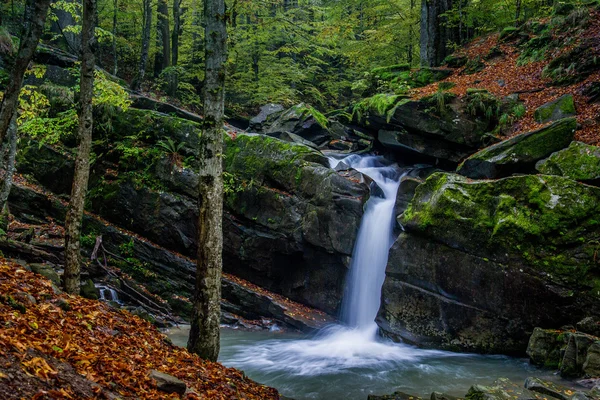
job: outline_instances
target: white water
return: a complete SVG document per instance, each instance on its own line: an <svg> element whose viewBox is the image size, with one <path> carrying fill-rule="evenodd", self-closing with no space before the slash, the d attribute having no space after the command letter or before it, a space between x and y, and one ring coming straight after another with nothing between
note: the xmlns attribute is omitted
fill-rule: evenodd
<svg viewBox="0 0 600 400"><path fill-rule="evenodd" d="M99 292L100 298L100 300L107 301L112 301L118 304L122 304L124 303L120 300L118 295L115 289L105 285L99 284L95 285Z"/></svg>
<svg viewBox="0 0 600 400"><path fill-rule="evenodd" d="M346 325L330 326L311 339L278 334L223 331L220 361L226 365L244 370L250 377L262 383L275 387L284 394L298 399L363 400L370 394L384 394L399 390L423 396L435 390L462 396L472 383L490 384L498 376L520 379L537 373L526 362L502 357L488 357L420 349L408 345L393 343L379 337L375 320L380 304L380 296L390 247L393 241L394 210L397 190L402 173L398 167L386 165L380 157L352 155L341 160L329 159L333 169L340 161L370 177L374 182L357 237L343 305L342 317ZM175 343L183 345L187 342L187 329L170 334Z"/></svg>

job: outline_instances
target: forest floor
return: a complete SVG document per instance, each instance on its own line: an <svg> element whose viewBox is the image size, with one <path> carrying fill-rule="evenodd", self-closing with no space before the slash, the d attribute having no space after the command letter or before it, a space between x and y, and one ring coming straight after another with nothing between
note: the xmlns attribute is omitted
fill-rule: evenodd
<svg viewBox="0 0 600 400"><path fill-rule="evenodd" d="M577 119L580 126L575 136L575 140L594 145L600 145L600 102L591 102L584 92L593 82L600 82L600 69L579 82L562 86L553 85L551 78L544 76L543 71L551 60L567 53L577 45L587 39L600 38L600 11L592 10L589 21L582 32L578 33L574 43L570 31L553 31L553 40L564 45L551 50L544 60L527 63L518 62L523 50L514 42L503 42L498 34L477 39L455 54L464 55L471 60L478 58L486 65L482 70L473 74L465 74L465 67L457 68L452 75L443 80L457 85L448 91L461 97L466 95L468 88L478 88L485 89L499 98L518 93L527 110L525 116L514 125L508 136L540 128L544 125L536 123L534 119L534 111L539 107L566 94L572 94L577 111ZM416 99L434 94L438 89L439 81L428 86L414 90L412 94ZM600 60L600 44L590 49ZM497 57L489 58L492 49L501 51Z"/></svg>
<svg viewBox="0 0 600 400"><path fill-rule="evenodd" d="M161 399L279 399L277 391L259 384L245 377L241 371L203 360L174 345L150 323L121 310L116 310L104 303L58 292L48 280L27 270L24 266L0 258L0 399L70 399L93 398L105 399L126 398ZM188 390L184 396L160 392L150 374L151 370L158 370L178 378L186 383Z"/></svg>

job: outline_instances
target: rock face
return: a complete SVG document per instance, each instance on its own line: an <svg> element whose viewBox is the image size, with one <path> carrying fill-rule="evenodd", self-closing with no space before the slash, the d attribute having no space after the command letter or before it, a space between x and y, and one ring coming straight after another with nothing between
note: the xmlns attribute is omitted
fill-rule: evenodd
<svg viewBox="0 0 600 400"><path fill-rule="evenodd" d="M269 106L263 107L259 115L252 120L256 122L251 124L251 130L259 133L263 133L270 136L277 136L282 133L289 132L297 135L317 145L321 145L329 141L332 137L321 117L316 115L314 110L305 106L303 103L286 110L280 111L273 111L277 109Z"/></svg>
<svg viewBox="0 0 600 400"><path fill-rule="evenodd" d="M368 185L343 177L328 167L328 160L319 152L305 145L287 142L263 135L239 135L236 140L226 139L225 175L224 260L225 270L275 292L307 305L336 315L341 299L348 262L368 194ZM162 153L155 144L167 136L184 145L180 151L182 156L193 156L198 139L199 128L197 124L151 111L132 109L115 117L112 133L97 132L97 138L105 138L116 146L129 137L138 137L136 144L126 144L140 154L137 158L115 150L97 149L98 154L104 153L93 172L90 198L92 211L118 226L134 232L163 247L194 258L197 217L196 192L198 177L192 168L184 168L173 163L169 154ZM24 169L45 186L60 194L67 194L67 184L58 184L47 171L65 168L65 156L53 149L44 148L48 163L41 169L36 168L36 151L23 151L17 167ZM185 269L183 276L191 274Z"/></svg>
<svg viewBox="0 0 600 400"><path fill-rule="evenodd" d="M578 332L570 330L557 330L536 328L531 337L527 349L527 354L533 364L549 368L560 370L561 376L568 378L580 377L595 378L600 377L600 338L582 332Z"/></svg>
<svg viewBox="0 0 600 400"><path fill-rule="evenodd" d="M535 120L539 123L544 123L558 120L569 117L572 117L576 115L576 111L573 97L570 93L555 100L536 109L534 115Z"/></svg>
<svg viewBox="0 0 600 400"><path fill-rule="evenodd" d="M596 184L600 183L600 147L588 145L580 142L572 142L569 147L553 154L548 158L537 163L536 170L543 174L563 176L575 180L591 184Z"/></svg>
<svg viewBox="0 0 600 400"><path fill-rule="evenodd" d="M577 123L574 117L558 121L547 127L534 131L518 135L514 137L484 149L465 160L457 169L458 173L473 179L491 179L508 176L516 172L526 173L532 171L536 162L547 157L553 153L566 147L573 139Z"/></svg>
<svg viewBox="0 0 600 400"><path fill-rule="evenodd" d="M390 251L378 322L385 335L422 345L460 350L506 353L523 353L530 333L535 326L560 326L566 322L574 323L598 310L598 282L594 271L598 271L598 259L594 256L600 234L600 223L597 217L600 207L600 190L561 177L545 176L522 176L493 181L470 181L454 174L436 173L417 189L415 197L399 221L406 231L400 235Z"/></svg>

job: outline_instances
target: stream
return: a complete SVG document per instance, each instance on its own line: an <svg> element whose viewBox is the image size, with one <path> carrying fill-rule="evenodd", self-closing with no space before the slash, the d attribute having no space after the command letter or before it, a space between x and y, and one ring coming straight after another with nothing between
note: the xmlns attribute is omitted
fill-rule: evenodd
<svg viewBox="0 0 600 400"><path fill-rule="evenodd" d="M527 360L496 356L485 356L421 349L403 344L392 343L378 336L378 327L375 322L380 305L381 287L384 281L389 250L394 240L395 204L400 179L408 170L389 164L383 157L351 155L347 157L330 157L331 168L336 168L339 163L357 170L372 179L370 198L366 205L355 245L345 290L341 317L343 324L327 327L312 337L283 333L238 331L230 329L222 329L220 361L224 365L241 369L251 378L263 384L277 388L281 393L294 399L365 400L369 394L389 394L396 391L427 397L434 391L463 397L472 384L490 384L499 377L522 381L529 376L539 376L543 373L530 366ZM176 345L186 346L189 329L172 329L169 335Z"/></svg>

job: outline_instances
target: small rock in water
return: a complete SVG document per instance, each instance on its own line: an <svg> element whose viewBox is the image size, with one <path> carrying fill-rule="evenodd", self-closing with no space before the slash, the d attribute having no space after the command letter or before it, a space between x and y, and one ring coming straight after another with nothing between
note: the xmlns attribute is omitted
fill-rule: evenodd
<svg viewBox="0 0 600 400"><path fill-rule="evenodd" d="M550 396L558 399L565 400L569 399L560 389L556 387L552 384L544 381L538 378L533 378L531 377L526 379L525 384L525 388L535 392Z"/></svg>
<svg viewBox="0 0 600 400"><path fill-rule="evenodd" d="M151 370L150 376L156 383L157 389L163 392L168 393L177 393L183 395L186 391L187 387L185 383L177 378L162 372L155 370Z"/></svg>

